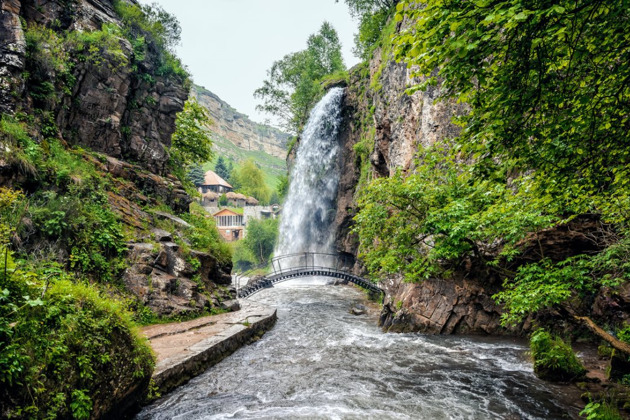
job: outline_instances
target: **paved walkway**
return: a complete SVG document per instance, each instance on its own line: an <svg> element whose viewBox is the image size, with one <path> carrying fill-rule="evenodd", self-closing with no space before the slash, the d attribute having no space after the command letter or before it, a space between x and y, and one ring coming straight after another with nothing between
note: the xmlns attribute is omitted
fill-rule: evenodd
<svg viewBox="0 0 630 420"><path fill-rule="evenodd" d="M167 392L206 370L242 346L261 336L264 332L272 327L276 319L276 309L246 300L241 300L241 310L223 314L205 317L186 322L156 325L149 326L142 329L142 333L149 339L151 346L157 357L157 362L153 377L156 384L162 392Z"/></svg>

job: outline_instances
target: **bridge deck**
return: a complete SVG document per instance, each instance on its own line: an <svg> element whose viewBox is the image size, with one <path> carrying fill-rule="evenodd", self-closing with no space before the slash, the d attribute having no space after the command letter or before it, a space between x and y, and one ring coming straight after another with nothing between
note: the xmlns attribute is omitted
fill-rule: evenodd
<svg viewBox="0 0 630 420"><path fill-rule="evenodd" d="M340 279L346 281L353 283L372 292L380 294L384 294L383 290L367 280L346 271L342 269L319 266L307 266L303 267L291 268L280 272L276 272L260 279L255 282L250 284L238 291L238 298L246 298L264 289L273 287L274 284L300 277L320 276Z"/></svg>

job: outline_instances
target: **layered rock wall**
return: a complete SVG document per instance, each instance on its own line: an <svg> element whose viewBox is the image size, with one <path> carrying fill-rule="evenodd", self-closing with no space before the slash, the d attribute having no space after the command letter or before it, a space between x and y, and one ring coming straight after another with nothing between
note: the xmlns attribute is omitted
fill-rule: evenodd
<svg viewBox="0 0 630 420"><path fill-rule="evenodd" d="M199 86L193 86L192 94L208 111L214 123L209 129L215 134L229 141L236 146L247 151L260 151L281 159L286 158L289 135L269 126L253 122L245 115L238 112L215 94Z"/></svg>
<svg viewBox="0 0 630 420"><path fill-rule="evenodd" d="M98 61L79 60L73 61L71 93L55 92L62 99L55 105L44 107L44 111L52 111L65 140L119 158L132 161L158 174L165 174L176 114L181 111L188 96L188 87L176 78L156 75L155 63L150 55L143 60L136 60L130 41L120 37L119 42L124 57L114 57L105 51ZM25 29L39 25L59 31L87 31L100 30L104 23L120 24L119 18L113 9L112 0L62 0L49 1L37 0L8 0L2 2L0 16L0 76L0 112L12 114L17 110L27 111L33 106L32 98L25 94L25 80L22 76L28 68L25 37ZM133 65L120 65L121 61ZM151 77L140 77L149 73Z"/></svg>

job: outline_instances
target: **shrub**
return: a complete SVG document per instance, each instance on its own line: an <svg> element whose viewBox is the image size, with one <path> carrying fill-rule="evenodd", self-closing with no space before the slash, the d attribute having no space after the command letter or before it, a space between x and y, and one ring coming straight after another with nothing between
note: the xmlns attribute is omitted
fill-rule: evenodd
<svg viewBox="0 0 630 420"><path fill-rule="evenodd" d="M113 397L149 379L154 363L145 339L140 338L130 317L121 304L106 297L93 287L86 284L74 284L54 265L32 269L18 262L8 276L0 275L0 413L10 417L47 418L89 418L94 408L107 406Z"/></svg>
<svg viewBox="0 0 630 420"><path fill-rule="evenodd" d="M534 362L534 370L537 376L543 379L551 381L573 381L583 377L586 372L582 364L573 351L570 345L558 337L552 337L551 334L543 329L539 329L532 334L530 341L530 346L531 352Z"/></svg>

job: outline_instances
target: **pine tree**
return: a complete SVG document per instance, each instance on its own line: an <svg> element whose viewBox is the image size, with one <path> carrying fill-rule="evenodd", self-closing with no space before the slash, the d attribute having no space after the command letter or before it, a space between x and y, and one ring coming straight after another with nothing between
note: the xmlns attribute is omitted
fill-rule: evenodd
<svg viewBox="0 0 630 420"><path fill-rule="evenodd" d="M198 164L192 166L188 173L188 177L193 183L196 187L203 185L204 181L204 173L202 167Z"/></svg>
<svg viewBox="0 0 630 420"><path fill-rule="evenodd" d="M230 175L230 170L228 167L228 163L224 160L222 156L219 156L215 168L215 173L219 176L224 179L228 179Z"/></svg>

